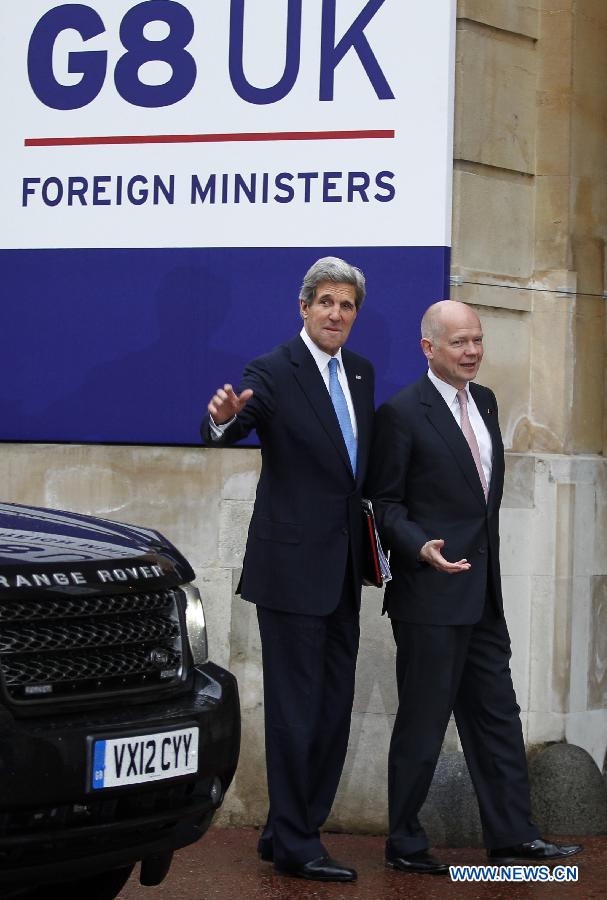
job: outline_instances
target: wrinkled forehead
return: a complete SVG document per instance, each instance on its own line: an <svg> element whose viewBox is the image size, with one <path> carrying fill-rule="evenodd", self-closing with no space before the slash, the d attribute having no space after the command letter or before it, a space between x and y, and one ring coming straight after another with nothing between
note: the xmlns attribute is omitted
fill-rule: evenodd
<svg viewBox="0 0 607 900"><path fill-rule="evenodd" d="M335 282L326 280L319 283L316 288L314 294L314 300L324 297L331 297L340 300L354 300L356 295L356 290L354 285L346 282Z"/></svg>

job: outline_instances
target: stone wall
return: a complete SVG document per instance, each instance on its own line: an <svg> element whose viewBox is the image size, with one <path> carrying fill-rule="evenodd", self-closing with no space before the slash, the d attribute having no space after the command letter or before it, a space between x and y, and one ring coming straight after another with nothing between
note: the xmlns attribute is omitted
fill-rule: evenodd
<svg viewBox="0 0 607 900"><path fill-rule="evenodd" d="M508 458L507 489L502 519L502 556L505 593L513 642L513 669L528 745L565 740L586 749L599 767L604 767L607 736L607 547L605 543L605 328L607 208L607 153L607 5L601 0L459 0L458 11L452 297L475 305L486 332L486 355L480 378L497 392Z"/></svg>
<svg viewBox="0 0 607 900"><path fill-rule="evenodd" d="M607 155L604 151L607 129L607 5L601 0L510 2L460 1L458 12L452 297L484 307L489 359L482 376L488 383L499 385L505 436L514 450L603 453L605 425L605 242L607 238Z"/></svg>

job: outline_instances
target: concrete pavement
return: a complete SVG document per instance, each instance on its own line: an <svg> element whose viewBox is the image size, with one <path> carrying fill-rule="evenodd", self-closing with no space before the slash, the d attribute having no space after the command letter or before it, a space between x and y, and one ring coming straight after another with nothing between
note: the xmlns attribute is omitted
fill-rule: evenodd
<svg viewBox="0 0 607 900"><path fill-rule="evenodd" d="M323 839L329 851L343 863L358 868L358 882L344 885L307 882L274 874L271 864L259 862L256 855L257 830L213 827L201 841L176 853L169 877L158 888L144 888L139 885L137 870L120 894L120 900L405 900L511 900L596 900L607 897L607 836L571 839L584 845L585 851L568 862L578 867L578 883L453 883L448 876L427 876L403 874L386 869L383 862L384 836L328 834ZM438 849L435 854L451 865L484 865L487 861L483 849ZM558 837L558 842L565 843L570 839Z"/></svg>

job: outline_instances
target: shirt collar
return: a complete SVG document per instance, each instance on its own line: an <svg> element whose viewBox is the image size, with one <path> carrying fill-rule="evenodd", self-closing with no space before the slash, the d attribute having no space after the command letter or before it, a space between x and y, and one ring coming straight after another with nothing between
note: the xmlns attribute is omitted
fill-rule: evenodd
<svg viewBox="0 0 607 900"><path fill-rule="evenodd" d="M428 369L428 378L437 389L449 407L450 407L455 403L458 389L437 377L432 371L431 369ZM469 383L466 383L464 390L465 390L469 401L470 399Z"/></svg>
<svg viewBox="0 0 607 900"><path fill-rule="evenodd" d="M328 365L329 361L332 357L315 344L303 327L299 335L312 355L321 373ZM339 363L340 368L343 368L341 353L341 346L335 355L335 357Z"/></svg>

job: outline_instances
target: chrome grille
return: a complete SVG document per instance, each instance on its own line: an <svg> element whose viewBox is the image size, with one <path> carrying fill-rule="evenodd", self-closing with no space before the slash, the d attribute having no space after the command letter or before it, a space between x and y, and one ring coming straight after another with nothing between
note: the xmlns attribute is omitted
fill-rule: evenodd
<svg viewBox="0 0 607 900"><path fill-rule="evenodd" d="M167 618L159 617L151 617L142 622L139 617L125 616L87 620L71 620L64 624L55 624L36 627L31 625L19 628L9 627L0 631L0 653L30 653L39 651L90 648L156 641L166 639L170 640L178 635L179 630L175 622Z"/></svg>
<svg viewBox="0 0 607 900"><path fill-rule="evenodd" d="M0 673L4 687L11 699L18 703L30 703L135 690L148 690L159 685L180 681L183 660L181 615L179 605L180 591L166 590L153 592L97 597L62 597L11 602L4 599L0 604Z"/></svg>

